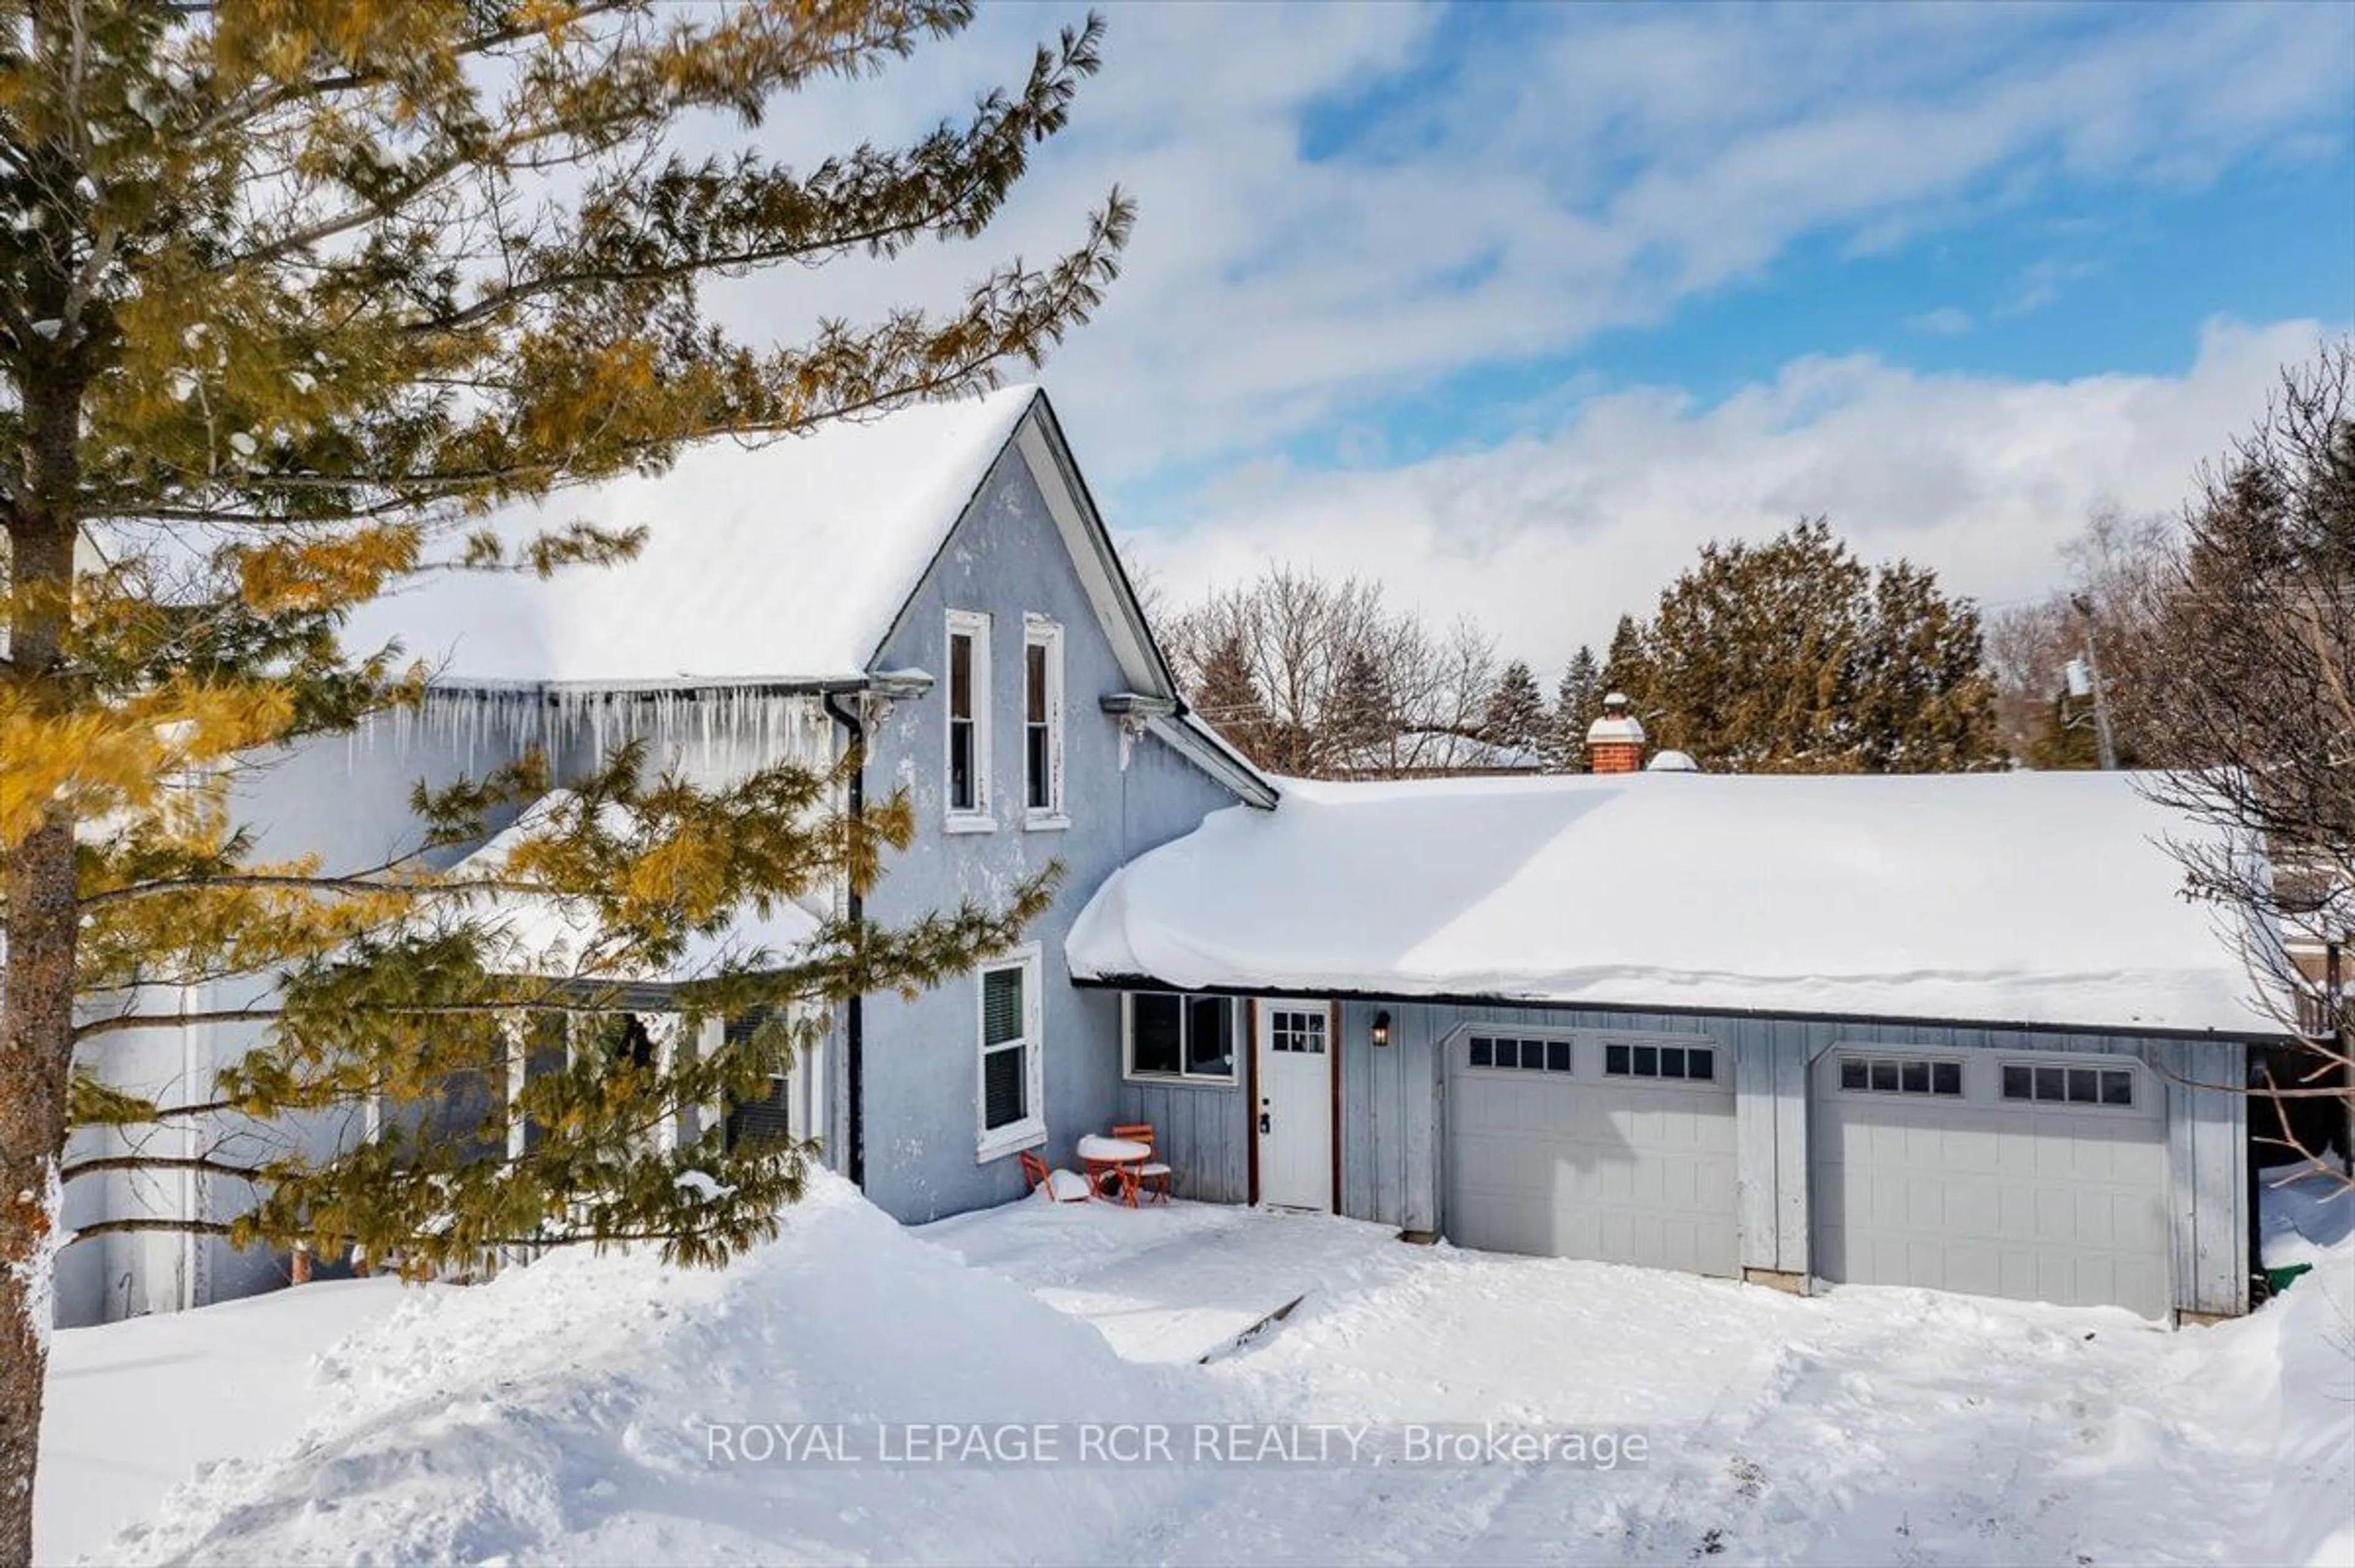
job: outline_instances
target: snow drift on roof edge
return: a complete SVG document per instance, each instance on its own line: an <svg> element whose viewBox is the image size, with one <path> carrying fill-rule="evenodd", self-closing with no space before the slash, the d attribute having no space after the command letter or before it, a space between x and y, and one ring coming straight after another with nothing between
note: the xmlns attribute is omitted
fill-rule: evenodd
<svg viewBox="0 0 2355 1568"><path fill-rule="evenodd" d="M409 656L440 667L445 683L622 685L702 680L848 678L861 674L983 480L1040 393L1022 385L959 402L915 405L871 421L838 423L756 447L718 439L687 449L660 475L625 475L498 514L493 524L512 539L578 521L650 530L639 558L611 568L575 568L546 581L523 574L447 573L364 608L355 618L346 645L360 648L398 637Z"/></svg>
<svg viewBox="0 0 2355 1568"><path fill-rule="evenodd" d="M1603 1005L2276 1034L2280 1027L2254 1006L2238 941L2215 910L2189 903L2164 839L2201 830L2145 799L2126 774L2012 773L1896 778L1807 778L1675 774L1342 784L1284 781L1285 803L1273 813L1228 811L1115 873L1083 910L1066 944L1072 973L1082 977L1147 976L1170 985L1508 998Z"/></svg>

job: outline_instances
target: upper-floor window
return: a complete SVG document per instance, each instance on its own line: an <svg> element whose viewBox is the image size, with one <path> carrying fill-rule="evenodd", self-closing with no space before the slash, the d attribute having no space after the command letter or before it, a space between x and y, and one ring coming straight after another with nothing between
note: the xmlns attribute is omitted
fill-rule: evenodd
<svg viewBox="0 0 2355 1568"><path fill-rule="evenodd" d="M990 737L989 670L989 616L979 612L950 611L947 617L946 786L947 813L952 825L987 826Z"/></svg>
<svg viewBox="0 0 2355 1568"><path fill-rule="evenodd" d="M1024 653L1024 758L1026 825L1032 827L1060 827L1064 822L1063 760L1063 647L1060 625L1034 617L1026 622Z"/></svg>

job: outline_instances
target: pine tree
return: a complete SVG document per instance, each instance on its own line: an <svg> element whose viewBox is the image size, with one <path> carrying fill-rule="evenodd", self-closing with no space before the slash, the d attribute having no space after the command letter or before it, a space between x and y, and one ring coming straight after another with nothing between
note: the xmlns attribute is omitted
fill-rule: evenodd
<svg viewBox="0 0 2355 1568"><path fill-rule="evenodd" d="M1586 771L1585 735L1604 694L1602 671L1590 646L1582 644L1566 667L1557 688L1555 703L1548 720L1548 738L1545 752L1549 772L1576 773Z"/></svg>
<svg viewBox="0 0 2355 1568"><path fill-rule="evenodd" d="M1646 640L1646 628L1631 614L1622 613L1605 654L1599 679L1598 707L1601 697L1617 691L1629 697L1636 713L1649 725L1655 704L1653 689L1653 662ZM1582 747L1583 731L1579 738Z"/></svg>
<svg viewBox="0 0 2355 1568"><path fill-rule="evenodd" d="M2093 770L2099 766L2100 758L2090 698L2077 699L2063 691L2052 695L2022 760L2030 768L2044 770Z"/></svg>
<svg viewBox="0 0 2355 1568"><path fill-rule="evenodd" d="M1395 765L1398 733L1393 699L1387 673L1370 650L1361 647L1348 651L1336 682L1330 705L1319 727L1320 770L1380 773Z"/></svg>
<svg viewBox="0 0 2355 1568"><path fill-rule="evenodd" d="M1873 773L1954 772L1997 767L2006 760L1997 710L1995 683L1987 667L1979 616L1971 602L1949 598L1939 590L1934 572L1902 560L1881 567L1875 575L1870 608L1870 633L1854 677L1853 712L1859 727L1859 766Z"/></svg>
<svg viewBox="0 0 2355 1568"><path fill-rule="evenodd" d="M556 571L628 556L634 532L566 526L511 549L478 521L487 511L629 471L658 473L685 443L717 435L784 439L837 419L987 387L1008 361L1033 361L1087 314L1113 272L1132 213L1115 191L1067 256L990 269L952 308L820 324L801 342L740 339L702 306L707 283L764 267L880 257L984 230L1099 61L1095 19L1040 51L1026 82L903 148L871 144L789 165L728 142L800 87L858 78L970 20L969 0L479 3L91 0L16 7L0 40L0 357L6 641L0 663L0 1563L27 1561L62 1152L72 1119L150 1120L186 1112L74 1072L75 1045L138 1024L180 981L227 974L285 976L262 1047L214 1091L217 1103L258 1114L348 1099L364 1080L391 1097L506 1068L502 1019L569 1017L602 998L513 980L464 915L483 891L451 887L428 859L548 784L533 764L421 801L419 854L362 879L257 859L218 783L241 753L342 730L418 692L385 651L341 645L348 610L422 571ZM541 1138L536 1165L462 1159L409 1135L368 1143L325 1168L290 1162L250 1173L266 1195L238 1239L392 1249L419 1267L563 1220L589 1239L654 1238L684 1261L709 1262L769 1230L800 1168L790 1155L736 1158L714 1145L655 1152L636 1134L658 1109L760 1083L793 1041L762 1030L709 1061L579 1067L527 1090ZM818 808L826 781L783 768L714 792L603 773L517 849L518 886L591 902L626 954L653 959L729 912L836 879L857 888L910 825L903 801L847 819ZM1045 895L1034 883L996 911L962 910L896 933L830 926L815 955L781 976L722 975L686 1002L696 1012L927 982L1002 943ZM691 1160L719 1183L711 1201L674 1180Z"/></svg>
<svg viewBox="0 0 2355 1568"><path fill-rule="evenodd" d="M1641 688L1630 688L1657 744L1689 752L1708 769L1742 772L1924 772L1997 767L2005 763L1975 607L1942 594L1932 573L1902 560L1875 570L1856 560L1822 518L1806 520L1765 543L1710 544L1698 563L1664 592L1654 617L1640 632Z"/></svg>
<svg viewBox="0 0 2355 1568"><path fill-rule="evenodd" d="M1263 766L1272 765L1271 737L1272 719L1252 667L1241 634L1231 631L1218 641L1202 666L1191 696L1192 707L1245 755Z"/></svg>
<svg viewBox="0 0 2355 1568"><path fill-rule="evenodd" d="M1536 752L1543 742L1547 713L1543 695L1528 663L1516 659L1508 664L1488 697L1481 738L1493 746L1528 752Z"/></svg>

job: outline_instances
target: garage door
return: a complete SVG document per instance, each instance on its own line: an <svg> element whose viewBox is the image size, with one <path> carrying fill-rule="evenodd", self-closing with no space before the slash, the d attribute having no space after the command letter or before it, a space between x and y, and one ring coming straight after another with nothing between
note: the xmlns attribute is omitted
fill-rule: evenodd
<svg viewBox="0 0 2355 1568"><path fill-rule="evenodd" d="M2163 1085L2134 1060L2115 1056L1908 1052L1858 1044L1830 1050L1815 1066L1814 1244L1817 1275L1832 1281L1920 1286L2066 1305L2119 1305L2158 1317L2172 1307Z"/></svg>
<svg viewBox="0 0 2355 1568"><path fill-rule="evenodd" d="M1482 1030L1457 1034L1448 1044L1446 1234L1457 1244L1488 1250L1615 1262L1723 1275L1738 1273L1732 1065L1730 1054L1700 1037L1636 1037Z"/></svg>

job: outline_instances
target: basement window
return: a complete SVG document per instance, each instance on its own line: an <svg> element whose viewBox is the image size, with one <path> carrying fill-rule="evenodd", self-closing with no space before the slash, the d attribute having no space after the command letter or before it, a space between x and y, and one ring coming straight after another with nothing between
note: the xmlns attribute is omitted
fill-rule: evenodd
<svg viewBox="0 0 2355 1568"><path fill-rule="evenodd" d="M1572 1043L1569 1039L1497 1035L1485 1033L1469 1036L1467 1043L1469 1067L1569 1073L1572 1071Z"/></svg>
<svg viewBox="0 0 2355 1568"><path fill-rule="evenodd" d="M1938 1098L1961 1098L1964 1093L1961 1062L1954 1061L1842 1053L1838 1061L1839 1087L1843 1092L1893 1094Z"/></svg>
<svg viewBox="0 0 2355 1568"><path fill-rule="evenodd" d="M1231 1087L1235 1082L1238 1002L1230 997L1161 992L1128 993L1124 1000L1125 1075L1132 1079L1163 1082L1176 1081Z"/></svg>
<svg viewBox="0 0 2355 1568"><path fill-rule="evenodd" d="M2001 1096L2007 1102L2105 1106L2115 1108L2131 1108L2135 1104L2134 1072L2131 1069L2006 1062L2001 1066Z"/></svg>
<svg viewBox="0 0 2355 1568"><path fill-rule="evenodd" d="M1625 1043L1607 1043L1604 1050L1605 1076L1657 1081L1714 1081L1715 1048Z"/></svg>

